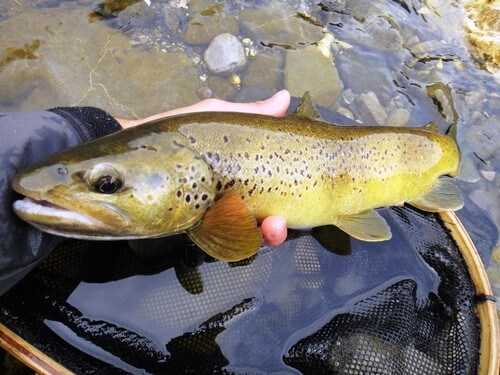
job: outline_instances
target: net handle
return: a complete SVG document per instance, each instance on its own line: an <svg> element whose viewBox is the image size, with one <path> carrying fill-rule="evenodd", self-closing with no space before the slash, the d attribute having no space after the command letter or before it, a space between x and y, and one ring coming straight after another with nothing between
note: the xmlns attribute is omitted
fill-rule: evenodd
<svg viewBox="0 0 500 375"><path fill-rule="evenodd" d="M457 244L459 250L465 262L477 296L483 297L476 305L476 310L480 323L480 353L478 375L498 375L500 363L500 334L496 308L496 304L493 299L483 298L494 295L484 266L477 250L467 231L455 213L451 211L448 212L443 212L439 214L446 228L449 230L452 237Z"/></svg>
<svg viewBox="0 0 500 375"><path fill-rule="evenodd" d="M0 345L4 350L35 371L35 373L43 375L73 375L75 374L27 342L4 325L0 323Z"/></svg>

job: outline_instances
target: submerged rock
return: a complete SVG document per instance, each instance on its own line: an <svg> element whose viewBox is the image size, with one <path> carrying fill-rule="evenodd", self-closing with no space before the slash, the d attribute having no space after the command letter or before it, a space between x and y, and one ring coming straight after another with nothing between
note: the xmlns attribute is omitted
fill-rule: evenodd
<svg viewBox="0 0 500 375"><path fill-rule="evenodd" d="M403 108L399 108L395 110L387 117L386 124L388 126L400 127L403 127L407 125L410 117L410 113L407 109Z"/></svg>
<svg viewBox="0 0 500 375"><path fill-rule="evenodd" d="M302 49L296 50L288 50L286 54L285 67L285 85L292 95L300 97L308 90L315 104L327 107L333 107L340 93L343 88L343 84L340 78L333 60L325 57L321 51L315 46L309 46Z"/></svg>
<svg viewBox="0 0 500 375"><path fill-rule="evenodd" d="M466 5L467 17L465 21L466 35L472 47L471 51L476 59L483 63L488 70L495 72L500 68L500 0L475 0L470 2Z"/></svg>
<svg viewBox="0 0 500 375"><path fill-rule="evenodd" d="M234 72L242 68L246 63L246 58L244 49L239 39L232 34L224 33L215 37L210 43L204 54L204 59L210 71L219 74Z"/></svg>
<svg viewBox="0 0 500 375"><path fill-rule="evenodd" d="M0 23L0 90L0 110L10 111L35 109L69 105L88 105L100 107L117 116L126 117L141 117L198 101L197 90L201 86L194 63L182 52L164 53L139 49L131 46L128 38L118 31L108 28L101 22L88 22L88 10L51 9L27 12Z"/></svg>
<svg viewBox="0 0 500 375"><path fill-rule="evenodd" d="M456 124L458 120L458 113L456 112L452 94L450 87L443 83L439 82L427 86L426 90L428 95L433 101L436 106L438 111L448 124Z"/></svg>
<svg viewBox="0 0 500 375"><path fill-rule="evenodd" d="M248 33L253 34L255 39L261 43L268 46L279 46L289 48L297 48L309 43L316 42L322 38L322 29L321 25L316 24L306 17L301 16L297 11L284 5L255 9L246 9L241 12L240 16L240 20L243 27Z"/></svg>
<svg viewBox="0 0 500 375"><path fill-rule="evenodd" d="M357 100L358 104L359 113L364 122L369 123L373 123L381 125L385 125L387 118L387 114L384 108L381 104L377 96L374 92L367 92L360 95Z"/></svg>
<svg viewBox="0 0 500 375"><path fill-rule="evenodd" d="M281 53L272 51L268 53L260 53L253 59L249 60L248 66L243 77L243 86L258 86L264 88L274 89L281 85L283 70L283 57Z"/></svg>
<svg viewBox="0 0 500 375"><path fill-rule="evenodd" d="M194 1L189 4L189 8L193 13L190 18L183 36L184 41L190 44L199 45L207 44L216 36L223 33L238 34L239 30L239 26L236 18L224 12L224 4L216 3L205 1Z"/></svg>
<svg viewBox="0 0 500 375"><path fill-rule="evenodd" d="M230 81L227 77L222 77L213 75L209 75L208 78L207 83L209 87L212 91L215 97L222 99L230 99L236 93L237 89Z"/></svg>

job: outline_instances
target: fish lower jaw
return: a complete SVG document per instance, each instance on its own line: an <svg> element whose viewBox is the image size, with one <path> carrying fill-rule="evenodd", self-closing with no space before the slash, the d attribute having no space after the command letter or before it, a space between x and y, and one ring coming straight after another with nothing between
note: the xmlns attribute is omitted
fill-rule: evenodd
<svg viewBox="0 0 500 375"><path fill-rule="evenodd" d="M86 215L73 211L64 208L45 201L39 201L29 198L15 201L13 205L14 211L20 218L41 229L48 232L50 228L54 228L53 231L58 230L55 228L70 228L92 229L103 228L104 224L101 222Z"/></svg>

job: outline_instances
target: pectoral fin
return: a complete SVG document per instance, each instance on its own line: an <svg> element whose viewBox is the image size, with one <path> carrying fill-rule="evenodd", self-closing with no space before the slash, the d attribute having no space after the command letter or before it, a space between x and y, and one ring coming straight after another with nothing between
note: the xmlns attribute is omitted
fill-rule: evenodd
<svg viewBox="0 0 500 375"><path fill-rule="evenodd" d="M461 209L464 204L461 192L456 185L455 180L449 177L441 177L431 191L420 198L407 203L422 210L430 212L438 212L451 210L453 211Z"/></svg>
<svg viewBox="0 0 500 375"><path fill-rule="evenodd" d="M390 228L385 219L373 210L369 210L356 215L352 215L339 217L335 225L353 237L360 240L374 242L389 240L392 236Z"/></svg>
<svg viewBox="0 0 500 375"><path fill-rule="evenodd" d="M248 258L256 253L260 247L262 241L260 232L257 226L257 221L239 195L233 192L228 192L213 205L206 213L202 220L201 224L188 232L189 237L205 252L216 259L229 262L233 262Z"/></svg>
<svg viewBox="0 0 500 375"><path fill-rule="evenodd" d="M439 133L439 129L437 124L436 123L431 121L422 127L426 130L436 133Z"/></svg>

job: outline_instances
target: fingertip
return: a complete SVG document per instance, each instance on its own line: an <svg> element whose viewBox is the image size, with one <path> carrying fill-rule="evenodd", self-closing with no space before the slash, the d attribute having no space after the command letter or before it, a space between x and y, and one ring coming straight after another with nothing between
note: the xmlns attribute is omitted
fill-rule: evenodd
<svg viewBox="0 0 500 375"><path fill-rule="evenodd" d="M287 231L286 222L284 218L280 216L270 216L265 219L262 223L261 228L265 242L269 245L273 246L277 246L283 243L286 239L287 235Z"/></svg>
<svg viewBox="0 0 500 375"><path fill-rule="evenodd" d="M271 98L267 99L271 104L273 111L273 116L281 117L285 115L287 111L290 104L291 97L289 92L285 89L276 92Z"/></svg>

